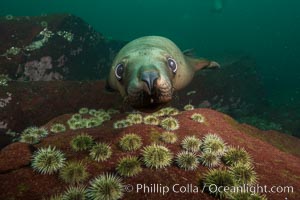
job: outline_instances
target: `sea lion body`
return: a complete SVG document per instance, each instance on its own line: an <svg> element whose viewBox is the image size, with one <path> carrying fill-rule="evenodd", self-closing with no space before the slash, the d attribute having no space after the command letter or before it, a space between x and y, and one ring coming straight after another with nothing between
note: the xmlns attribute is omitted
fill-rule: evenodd
<svg viewBox="0 0 300 200"><path fill-rule="evenodd" d="M107 81L107 86L112 89L118 91L128 104L135 108L156 107L169 102L172 100L172 96L174 91L182 89L191 81L196 70L206 67L213 67L218 66L217 63L209 61L205 59L196 59L185 56L177 46L170 40L166 38L158 36L146 36L134 40L130 42L122 48L114 59Z"/></svg>

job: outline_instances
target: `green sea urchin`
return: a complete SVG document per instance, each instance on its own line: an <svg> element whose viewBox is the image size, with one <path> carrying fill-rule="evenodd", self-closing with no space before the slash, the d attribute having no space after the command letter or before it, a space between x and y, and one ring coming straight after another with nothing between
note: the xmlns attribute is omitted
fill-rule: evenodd
<svg viewBox="0 0 300 200"><path fill-rule="evenodd" d="M90 153L90 155L92 159L98 162L107 160L107 159L111 157L112 153L111 147L108 144L104 143L97 143L91 148Z"/></svg>
<svg viewBox="0 0 300 200"><path fill-rule="evenodd" d="M85 187L83 186L70 186L62 196L62 199L60 200L85 200L89 199L87 197L87 192Z"/></svg>
<svg viewBox="0 0 300 200"><path fill-rule="evenodd" d="M66 131L66 128L64 124L56 123L57 124L53 124L51 127L50 131L54 133L57 133Z"/></svg>
<svg viewBox="0 0 300 200"><path fill-rule="evenodd" d="M193 110L194 110L194 106L190 104L188 104L184 106L184 110L188 111Z"/></svg>
<svg viewBox="0 0 300 200"><path fill-rule="evenodd" d="M177 141L177 135L171 132L163 132L160 137L161 140L166 143L173 144Z"/></svg>
<svg viewBox="0 0 300 200"><path fill-rule="evenodd" d="M52 174L56 172L60 169L65 165L65 157L63 153L61 151L57 150L56 151L56 147L53 147L53 149L50 145L48 148L41 148L36 151L33 155L32 162L32 168L36 171L42 174Z"/></svg>
<svg viewBox="0 0 300 200"><path fill-rule="evenodd" d="M142 171L140 160L135 156L128 156L123 158L119 161L119 162L116 169L119 175L120 174L122 176L129 177L134 176L136 175Z"/></svg>
<svg viewBox="0 0 300 200"><path fill-rule="evenodd" d="M241 148L229 147L226 152L223 156L222 158L223 162L227 165L232 166L238 163L247 164L251 163L251 158L247 151L243 148Z"/></svg>
<svg viewBox="0 0 300 200"><path fill-rule="evenodd" d="M182 140L181 144L182 148L188 151L195 152L199 151L200 150L201 140L197 138L197 137L193 135L194 136L187 136Z"/></svg>
<svg viewBox="0 0 300 200"><path fill-rule="evenodd" d="M92 137L89 135L84 133L80 133L82 134L78 135L71 140L70 144L73 150L76 151L82 151L90 149L94 142Z"/></svg>
<svg viewBox="0 0 300 200"><path fill-rule="evenodd" d="M200 160L202 164L203 165L210 168L213 167L218 167L216 166L220 165L221 161L219 155L218 155L215 153L208 151L205 152L204 151L200 157Z"/></svg>
<svg viewBox="0 0 300 200"><path fill-rule="evenodd" d="M176 159L176 161L179 167L184 169L187 170L195 170L198 166L199 162L196 154L191 152L184 151L177 154Z"/></svg>
<svg viewBox="0 0 300 200"><path fill-rule="evenodd" d="M141 114L135 113L133 114L129 114L127 117L128 121L129 120L134 124L141 124L143 121L143 116Z"/></svg>
<svg viewBox="0 0 300 200"><path fill-rule="evenodd" d="M116 200L122 198L124 194L124 187L122 183L120 178L114 175L110 174L105 174L100 176L99 176L92 180L90 183L91 186L87 189L87 195L89 199L98 200Z"/></svg>
<svg viewBox="0 0 300 200"><path fill-rule="evenodd" d="M222 139L218 136L215 134L208 134L204 137L203 141L202 146L201 146L204 152L206 152L208 151L218 155L221 156L225 153L226 149L226 145Z"/></svg>
<svg viewBox="0 0 300 200"><path fill-rule="evenodd" d="M136 134L132 133L124 135L120 140L119 143L120 148L125 151L133 151L139 149L142 145L142 141L141 137Z"/></svg>
<svg viewBox="0 0 300 200"><path fill-rule="evenodd" d="M113 125L114 128L117 129L124 128L132 125L132 122L131 121L126 119L127 120L122 120L116 121Z"/></svg>
<svg viewBox="0 0 300 200"><path fill-rule="evenodd" d="M87 107L84 107L79 109L79 114L88 114L89 110Z"/></svg>
<svg viewBox="0 0 300 200"><path fill-rule="evenodd" d="M159 168L163 168L168 166L171 165L172 160L173 156L169 149L161 145L154 144L144 147L143 152L143 160L146 166L150 168L154 168L158 169Z"/></svg>
<svg viewBox="0 0 300 200"><path fill-rule="evenodd" d="M237 163L237 164L231 167L230 167L229 171L233 176L239 185L254 185L257 181L257 176L255 171L254 170L252 165L248 164Z"/></svg>
<svg viewBox="0 0 300 200"><path fill-rule="evenodd" d="M88 172L86 171L86 167L81 163L83 162L69 162L63 167L62 167L59 174L61 179L65 181L67 183L73 184L77 184L85 180L88 176Z"/></svg>
<svg viewBox="0 0 300 200"><path fill-rule="evenodd" d="M222 191L223 189L227 187L231 187L235 185L234 177L227 171L219 169L210 169L204 176L204 188L208 189L208 192L212 194L213 194L221 199L223 199L226 195L226 191Z"/></svg>
<svg viewBox="0 0 300 200"><path fill-rule="evenodd" d="M144 124L151 125L159 125L160 121L156 116L152 115L148 115L146 116L145 116L143 120Z"/></svg>
<svg viewBox="0 0 300 200"><path fill-rule="evenodd" d="M36 135L40 138L45 137L48 135L48 131L44 128L32 127L28 127L30 128L26 128L22 133L23 134L32 134Z"/></svg>
<svg viewBox="0 0 300 200"><path fill-rule="evenodd" d="M74 114L73 114L71 118L72 119L77 120L77 121L82 119L82 115L78 113Z"/></svg>
<svg viewBox="0 0 300 200"><path fill-rule="evenodd" d="M39 136L35 134L30 133L28 134L21 134L20 139L19 141L25 143L32 144L36 144L40 141L40 137Z"/></svg>
<svg viewBox="0 0 300 200"><path fill-rule="evenodd" d="M191 119L197 122L201 123L205 122L205 118L202 114L198 113L194 113L191 117Z"/></svg>
<svg viewBox="0 0 300 200"><path fill-rule="evenodd" d="M169 131L173 131L178 129L179 127L179 125L178 120L172 117L168 117L164 119L163 119L160 124L162 128L163 128Z"/></svg>

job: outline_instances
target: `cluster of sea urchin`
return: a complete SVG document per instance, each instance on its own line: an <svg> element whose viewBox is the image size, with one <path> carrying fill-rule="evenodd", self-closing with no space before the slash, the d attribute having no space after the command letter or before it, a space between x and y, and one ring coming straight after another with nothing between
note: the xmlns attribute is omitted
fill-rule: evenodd
<svg viewBox="0 0 300 200"><path fill-rule="evenodd" d="M35 144L39 142L41 138L46 137L48 135L48 131L44 128L32 127L28 127L30 128L26 128L22 133L19 141L22 142L31 144Z"/></svg>

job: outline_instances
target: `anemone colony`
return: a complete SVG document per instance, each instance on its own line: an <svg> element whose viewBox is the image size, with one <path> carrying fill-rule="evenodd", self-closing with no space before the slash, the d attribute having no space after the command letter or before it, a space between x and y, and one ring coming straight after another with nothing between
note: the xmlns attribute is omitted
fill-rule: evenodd
<svg viewBox="0 0 300 200"><path fill-rule="evenodd" d="M70 146L73 152L83 151L81 153L90 155L86 159L79 161L67 161L64 153L55 147L40 148L33 155L32 161L31 165L34 171L43 174L51 174L58 173L58 177L66 183L71 184L63 194L53 196L49 199L99 199L117 200L124 196L124 186L120 176L124 178L138 176L142 173L144 167L154 170L158 170L172 166L186 171L197 170L199 164L209 168L209 169L202 177L200 181L206 188L210 185L225 186L238 186L244 184L252 185L257 183L257 177L252 164L252 159L245 149L237 147L227 146L223 139L216 134L207 133L203 138L199 138L195 135L187 135L179 141L175 131L180 131L179 123L175 116L180 112L176 109L169 107L160 110L153 114L144 116L139 113L135 113L129 114L125 119L114 122L113 128L119 129L143 123L147 125L157 126L166 130L159 135L158 143L154 143L143 146L142 137L137 133L127 133L122 135L117 141L110 144L103 142L97 140L83 131L70 141ZM67 122L68 126L61 123L52 124L50 131L56 134L63 134L67 129L74 130L99 126L104 122L111 119L112 114L118 113L117 110L110 109L109 111L81 108L78 113L74 114ZM104 173L91 179L88 186L79 184L86 182L90 175L85 164L90 162L99 163L109 162L114 163L115 169L115 174L109 173ZM36 144L44 137L48 135L48 131L43 128L31 127L24 130L20 138L20 142L26 142L32 144ZM226 193L220 191L212 192L207 190L213 195L221 199L225 198L230 199L248 199L247 193L240 194ZM199 113L195 113L188 117L196 122L201 123L205 121L205 117ZM116 163L112 159L115 148L121 150L123 155ZM174 154L171 150L171 145L181 147L181 151ZM184 110L193 110L193 105L186 105ZM265 199L264 196L255 195L256 199ZM161 145L164 143L169 146Z"/></svg>

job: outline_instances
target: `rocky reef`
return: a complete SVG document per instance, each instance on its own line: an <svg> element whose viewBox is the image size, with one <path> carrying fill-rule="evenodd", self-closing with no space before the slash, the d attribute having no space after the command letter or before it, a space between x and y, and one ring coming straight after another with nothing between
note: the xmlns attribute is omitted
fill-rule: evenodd
<svg viewBox="0 0 300 200"><path fill-rule="evenodd" d="M236 199L239 194L211 192L205 188L203 192L204 184L210 184L234 186L244 183L265 186L269 189L273 186L293 186L293 192L256 194L256 199L282 199L287 198L293 200L299 199L300 151L300 140L279 133L262 131L248 125L240 124L227 115L208 109L199 109L182 111L172 108L166 108L150 115L158 120L157 126L149 124L149 114L139 113L120 113L114 109L107 110L82 108L76 113L65 114L54 118L41 127L32 127L23 131L20 141L9 145L0 151L0 169L1 191L5 191L0 194L0 199L48 199L61 196L67 197L75 192L88 196L95 195L92 188L101 183L116 190L111 199L159 199L212 199L221 198ZM137 184L144 184L150 186L154 184L171 188L164 196L162 192L137 192ZM238 179L241 168L250 176L244 179ZM171 187L179 183L177 190L181 187L183 192L174 192ZM103 191L98 188L100 192L96 195L107 195L107 191ZM164 122L168 118L174 118L173 122L168 123ZM74 175L73 168L80 170ZM236 158L235 152L240 152ZM122 122L122 126L115 125ZM273 141L268 141L271 137ZM215 175L220 173L224 175Z"/></svg>

